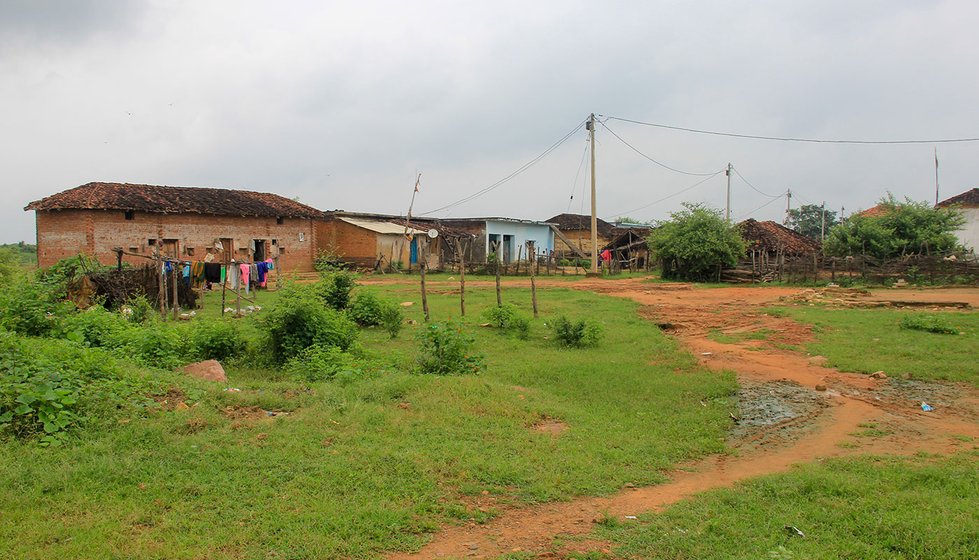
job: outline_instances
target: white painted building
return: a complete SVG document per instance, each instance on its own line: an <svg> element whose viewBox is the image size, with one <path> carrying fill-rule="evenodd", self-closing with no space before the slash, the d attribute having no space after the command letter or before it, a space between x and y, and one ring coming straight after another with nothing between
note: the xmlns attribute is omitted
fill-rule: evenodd
<svg viewBox="0 0 979 560"><path fill-rule="evenodd" d="M554 249L554 234L549 223L536 221L494 217L479 219L485 222L486 240L486 255L493 252L494 243L499 245L496 253L497 259L505 263L527 259L526 246L527 241L533 241L535 250L539 256L547 254Z"/></svg>
<svg viewBox="0 0 979 560"><path fill-rule="evenodd" d="M965 219L965 223L955 233L959 240L966 248L975 252L979 252L979 188L975 188L940 202L937 207L955 207L959 209Z"/></svg>

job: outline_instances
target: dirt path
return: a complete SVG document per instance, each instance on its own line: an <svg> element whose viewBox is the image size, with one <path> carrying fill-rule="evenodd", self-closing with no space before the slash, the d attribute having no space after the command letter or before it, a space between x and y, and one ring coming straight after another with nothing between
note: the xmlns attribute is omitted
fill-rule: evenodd
<svg viewBox="0 0 979 560"><path fill-rule="evenodd" d="M595 279L552 284L632 299L643 305L640 313L674 335L710 369L736 371L746 402L756 408L746 408L738 421L748 425L733 444L737 453L710 457L671 473L671 482L644 488L628 488L610 497L590 498L506 511L486 524L471 524L443 529L419 553L391 555L392 559L425 558L494 558L510 552L538 553L542 557L561 557L569 553L605 549L609 543L572 539L555 549L554 537L586 535L592 528L592 523L606 515L620 517L659 509L698 492L731 485L747 478L784 471L795 464L853 453L911 454L920 451L946 453L968 445L951 436L964 435L979 439L979 396L973 388L875 378L821 367L819 359L775 347L772 342L796 346L810 339L810 329L788 319L766 315L759 309L800 291L796 288L771 287L699 289L687 284L652 284L638 279L613 281ZM962 301L979 308L979 289L883 291L863 296L874 301ZM921 399L943 404L937 412L925 413L917 405ZM739 334L771 331L771 341L753 340ZM741 342L721 343L707 337L714 330ZM872 425L873 438L853 435Z"/></svg>

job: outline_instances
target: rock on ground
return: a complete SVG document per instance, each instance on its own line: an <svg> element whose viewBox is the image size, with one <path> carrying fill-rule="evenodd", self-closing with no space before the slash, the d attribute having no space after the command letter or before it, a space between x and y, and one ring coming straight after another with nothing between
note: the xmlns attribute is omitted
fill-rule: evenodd
<svg viewBox="0 0 979 560"><path fill-rule="evenodd" d="M226 374L221 364L216 360L212 359L194 363L184 366L183 371L190 375L204 380L218 382L223 382L227 381Z"/></svg>

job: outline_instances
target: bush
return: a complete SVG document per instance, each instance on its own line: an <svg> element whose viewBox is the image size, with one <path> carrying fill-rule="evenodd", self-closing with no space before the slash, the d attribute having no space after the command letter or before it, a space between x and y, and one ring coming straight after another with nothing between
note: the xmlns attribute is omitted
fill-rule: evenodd
<svg viewBox="0 0 979 560"><path fill-rule="evenodd" d="M350 317L361 326L373 326L382 325L388 332L392 338L396 338L402 327L404 317L402 309L396 302L378 297L371 292L360 292L352 301L348 310Z"/></svg>
<svg viewBox="0 0 979 560"><path fill-rule="evenodd" d="M504 333L512 333L517 334L518 338L525 339L529 338L530 324L530 319L519 311L513 304L504 304L503 305L490 308L483 312L483 317L495 327L499 328Z"/></svg>
<svg viewBox="0 0 979 560"><path fill-rule="evenodd" d="M736 227L728 223L719 212L703 205L684 203L685 209L671 214L671 218L652 231L648 242L650 250L661 263L663 277L699 281L715 278L721 268L734 266L745 253L746 245Z"/></svg>
<svg viewBox="0 0 979 560"><path fill-rule="evenodd" d="M142 409L151 401L143 395L161 390L165 382L132 369L119 367L116 362L104 349L82 347L66 341L20 337L12 333L0 333L0 435L24 438L37 437L40 445L59 445L71 430L81 425L102 421L108 423L121 414Z"/></svg>
<svg viewBox="0 0 979 560"><path fill-rule="evenodd" d="M237 324L229 320L208 320L199 318L192 323L190 334L191 347L194 359L199 361L212 359L222 361L242 355L245 351L246 341Z"/></svg>
<svg viewBox="0 0 979 560"><path fill-rule="evenodd" d="M11 285L0 291L0 327L22 334L32 336L44 336L50 333L58 326L60 319L73 311L74 307L71 303L61 301L63 289L55 285L51 285L25 277L14 281Z"/></svg>
<svg viewBox="0 0 979 560"><path fill-rule="evenodd" d="M132 297L121 307L121 312L130 322L138 324L143 324L155 317L158 311L145 295L140 294Z"/></svg>
<svg viewBox="0 0 979 560"><path fill-rule="evenodd" d="M484 367L483 357L475 352L475 339L463 332L462 328L451 323L445 322L440 322L426 326L424 331L419 334L420 344L420 354L417 360L419 373L441 375L477 373Z"/></svg>
<svg viewBox="0 0 979 560"><path fill-rule="evenodd" d="M943 318L938 316L924 315L908 315L903 318L900 325L901 329L916 330L940 334L957 334L958 330L952 326Z"/></svg>
<svg viewBox="0 0 979 560"><path fill-rule="evenodd" d="M345 310L350 305L350 293L356 285L353 274L341 271L325 274L321 280L317 283L317 287L324 302L330 307L339 311Z"/></svg>
<svg viewBox="0 0 979 560"><path fill-rule="evenodd" d="M130 328L113 335L104 345L115 350L116 354L143 366L164 369L173 369L193 360L194 354L193 343L190 339L187 326L178 328L161 323L152 323L138 328Z"/></svg>
<svg viewBox="0 0 979 560"><path fill-rule="evenodd" d="M127 320L123 315L111 312L100 306L94 306L86 310L69 314L62 319L58 328L58 334L71 341L92 347L112 346L126 330L132 328Z"/></svg>
<svg viewBox="0 0 979 560"><path fill-rule="evenodd" d="M935 208L926 202L916 202L908 199L901 203L889 194L878 203L879 212L870 216L857 214L832 228L829 232L824 247L827 254L836 256L867 255L884 259L918 253L925 254L940 253L958 248L960 244L954 233L964 222L961 212L954 208Z"/></svg>
<svg viewBox="0 0 979 560"><path fill-rule="evenodd" d="M342 374L354 376L363 376L363 370L358 364L358 358L346 352L335 346L314 345L305 349L286 363L285 371L298 380L310 382L325 381Z"/></svg>
<svg viewBox="0 0 979 560"><path fill-rule="evenodd" d="M571 321L564 316L560 316L554 323L554 329L557 340L566 347L580 348L594 346L598 344L602 336L602 329L600 325L591 321L581 320L574 322Z"/></svg>
<svg viewBox="0 0 979 560"><path fill-rule="evenodd" d="M322 300L315 292L307 288L295 287L285 291L279 301L269 309L261 322L267 334L267 344L270 354L277 363L283 363L314 345L335 346L345 351L355 340L358 332L357 325L341 312L325 307Z"/></svg>

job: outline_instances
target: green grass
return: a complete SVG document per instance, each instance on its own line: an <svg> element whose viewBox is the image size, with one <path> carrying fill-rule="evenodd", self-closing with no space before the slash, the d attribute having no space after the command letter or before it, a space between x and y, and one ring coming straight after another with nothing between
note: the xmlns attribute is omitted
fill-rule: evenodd
<svg viewBox="0 0 979 560"><path fill-rule="evenodd" d="M731 489L712 491L675 505L661 513L641 515L638 522L607 524L598 527L596 536L613 541L615 557L651 559L819 559L858 558L864 560L901 558L926 560L979 558L979 454L972 452L941 459L927 457L901 458L866 457L834 460L796 468L788 473L755 479ZM785 525L797 527L805 534L804 538L789 535Z"/></svg>
<svg viewBox="0 0 979 560"><path fill-rule="evenodd" d="M846 371L869 373L882 370L892 377L898 377L906 374L918 379L961 381L979 387L979 368L976 364L976 350L979 346L979 312L945 312L941 314L943 324L950 325L963 334L947 335L902 328L902 321L934 315L917 311L881 309L834 309L817 307L788 307L768 310L787 315L801 322L814 325L816 341L806 347L811 354L826 356L829 366Z"/></svg>
<svg viewBox="0 0 979 560"><path fill-rule="evenodd" d="M82 434L63 449L42 449L32 443L0 442L0 552L8 558L278 558L375 557L385 550L416 549L439 523L483 519L493 513L467 509L466 497L489 492L502 506L612 493L628 482L641 485L663 481L660 471L682 461L723 450L732 377L699 370L695 359L637 315L637 305L624 300L558 288L539 289L542 316L534 321L528 341L502 336L492 329L477 327L481 311L496 303L492 287L468 291L466 323L473 329L488 366L480 376L436 377L411 375L422 311L416 285L371 286L372 290L400 301L415 301L405 312L414 320L393 342L382 329L365 329L359 342L379 365L368 377L305 385L247 362L229 368L229 383L211 387L189 411L158 412L101 432ZM606 337L597 349L571 350L558 347L544 324L560 314L602 322ZM436 319L458 318L458 299L441 286L430 293L431 314ZM254 406L290 414L234 420L221 413L228 406ZM529 428L542 417L561 419L570 428L558 438ZM504 298L530 314L529 290L505 288ZM239 320L249 336L257 336L260 325L251 317ZM258 303L264 307L274 302L276 292L258 293ZM220 313L212 293L203 314ZM225 385L242 389L240 393L223 392Z"/></svg>

